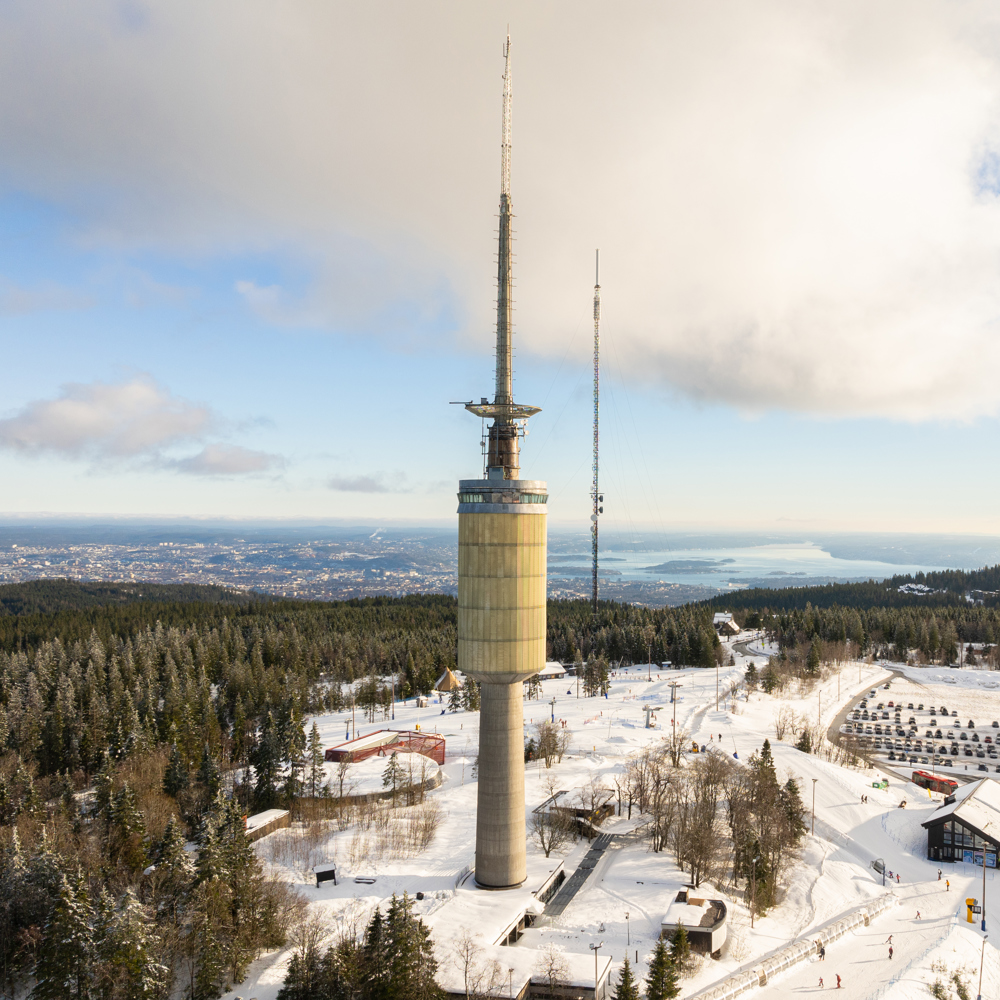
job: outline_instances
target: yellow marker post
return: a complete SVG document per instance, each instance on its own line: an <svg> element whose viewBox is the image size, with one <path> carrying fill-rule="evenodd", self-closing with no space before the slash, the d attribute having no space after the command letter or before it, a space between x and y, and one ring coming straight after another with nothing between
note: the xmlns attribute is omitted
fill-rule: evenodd
<svg viewBox="0 0 1000 1000"><path fill-rule="evenodd" d="M974 915L974 909L977 904L977 900L974 898L966 898L967 910L967 920L970 924L975 922Z"/></svg>

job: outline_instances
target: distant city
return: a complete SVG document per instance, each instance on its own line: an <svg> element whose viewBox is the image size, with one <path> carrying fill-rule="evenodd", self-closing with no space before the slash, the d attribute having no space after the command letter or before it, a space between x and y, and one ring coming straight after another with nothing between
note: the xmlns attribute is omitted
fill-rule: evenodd
<svg viewBox="0 0 1000 1000"><path fill-rule="evenodd" d="M307 526L295 527L219 524L164 524L114 522L103 524L0 525L0 584L50 578L102 581L211 584L306 600L339 600L368 596L457 592L457 541L454 527L404 528ZM699 536L675 534L638 537L602 553L601 594L605 598L652 606L675 606L750 586L800 586L889 575L946 565L971 568L998 560L996 538L985 551L981 540L910 536L904 545L890 536L837 536L808 544L774 536ZM588 598L590 593L589 537L585 531L556 530L549 537L548 593L551 598Z"/></svg>

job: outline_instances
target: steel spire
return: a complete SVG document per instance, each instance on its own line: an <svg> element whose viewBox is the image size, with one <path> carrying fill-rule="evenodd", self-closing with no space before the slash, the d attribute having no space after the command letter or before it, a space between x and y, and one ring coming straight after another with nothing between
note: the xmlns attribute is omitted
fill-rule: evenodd
<svg viewBox="0 0 1000 1000"><path fill-rule="evenodd" d="M480 404L466 403L466 409L478 416L493 419L488 433L487 477L494 479L518 479L520 474L519 461L519 440L526 419L538 412L541 408L514 404L512 390L512 270L511 231L512 209L510 192L511 140L511 44L509 33L504 46L505 67L504 71L501 154L501 186L498 243L497 304L495 382L495 395L492 404L484 398Z"/></svg>

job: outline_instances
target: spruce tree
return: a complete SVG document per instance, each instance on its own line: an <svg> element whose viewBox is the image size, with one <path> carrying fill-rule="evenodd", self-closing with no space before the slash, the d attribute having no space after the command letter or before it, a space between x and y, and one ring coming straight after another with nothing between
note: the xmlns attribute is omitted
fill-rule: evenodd
<svg viewBox="0 0 1000 1000"><path fill-rule="evenodd" d="M811 675L816 675L819 673L821 661L821 641L818 636L815 636L811 644L806 663L806 672Z"/></svg>
<svg viewBox="0 0 1000 1000"><path fill-rule="evenodd" d="M214 798L221 786L221 777L218 763L211 751L208 743L205 742L198 773L198 781L206 791L209 798Z"/></svg>
<svg viewBox="0 0 1000 1000"><path fill-rule="evenodd" d="M380 909L377 905L366 929L363 947L362 976L362 990L365 1000L389 1000L389 970L390 957L388 953L388 936L384 920Z"/></svg>
<svg viewBox="0 0 1000 1000"><path fill-rule="evenodd" d="M812 740L808 728L804 727L798 739L794 745L794 748L806 753L812 753Z"/></svg>
<svg viewBox="0 0 1000 1000"><path fill-rule="evenodd" d="M143 908L130 888L122 898L118 907L108 911L109 898L103 893L97 909L99 930L98 951L101 958L101 988L98 995L103 999L118 998L122 1000L151 1000L164 996L171 980L169 970L155 960L156 932L152 930Z"/></svg>
<svg viewBox="0 0 1000 1000"><path fill-rule="evenodd" d="M690 942L686 928L683 923L679 923L671 936L670 943L670 956L673 966L680 971L685 971L690 963Z"/></svg>
<svg viewBox="0 0 1000 1000"><path fill-rule="evenodd" d="M317 724L314 720L311 729L308 742L307 759L309 770L309 785L311 797L316 798L318 791L324 783L325 773L324 763L325 755Z"/></svg>
<svg viewBox="0 0 1000 1000"><path fill-rule="evenodd" d="M677 970L668 952L666 944L662 938L657 941L645 983L645 992L646 1000L673 1000L680 992Z"/></svg>
<svg viewBox="0 0 1000 1000"><path fill-rule="evenodd" d="M185 841L176 818L172 814L156 852L156 866L157 888L162 898L161 907L168 913L171 923L177 925L179 913L193 884L195 873L194 863L185 849Z"/></svg>
<svg viewBox="0 0 1000 1000"><path fill-rule="evenodd" d="M613 1000L640 1000L638 986L635 981L630 963L627 953L620 973L618 982L613 996Z"/></svg>
<svg viewBox="0 0 1000 1000"><path fill-rule="evenodd" d="M277 802L278 798L277 784L281 768L281 751L279 737L272 712L268 711L256 742L249 756L255 774L254 795L256 806L260 809L272 808Z"/></svg>
<svg viewBox="0 0 1000 1000"><path fill-rule="evenodd" d="M404 998L408 1000L436 1000L443 995L436 982L437 964L428 930L421 920L412 915L413 900L404 892L402 897L393 895L386 918L385 927L389 968L388 972L386 998Z"/></svg>
<svg viewBox="0 0 1000 1000"><path fill-rule="evenodd" d="M398 760L398 756L397 752L393 752L390 757L384 770L382 778L382 782L383 788L391 788L393 798L393 802L395 802L397 788L403 777L403 770Z"/></svg>
<svg viewBox="0 0 1000 1000"><path fill-rule="evenodd" d="M71 879L63 876L58 902L45 929L45 946L40 950L39 959L34 972L36 984L31 994L31 1000L91 1000L94 996L94 975L95 947L92 927L94 916L82 875L78 873Z"/></svg>

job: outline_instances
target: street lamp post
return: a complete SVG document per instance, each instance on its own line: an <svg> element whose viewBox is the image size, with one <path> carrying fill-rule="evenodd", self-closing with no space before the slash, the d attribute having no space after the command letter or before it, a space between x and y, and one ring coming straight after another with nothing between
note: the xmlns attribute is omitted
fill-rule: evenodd
<svg viewBox="0 0 1000 1000"><path fill-rule="evenodd" d="M512 981L512 977L514 969L509 967L508 971L509 977L509 997L513 998Z"/></svg>
<svg viewBox="0 0 1000 1000"><path fill-rule="evenodd" d="M719 665L717 661L716 670L716 710L718 713L719 707Z"/></svg>
<svg viewBox="0 0 1000 1000"><path fill-rule="evenodd" d="M812 814L811 835L814 836L815 832L815 797L817 778L812 778L813 787L812 788Z"/></svg>
<svg viewBox="0 0 1000 1000"><path fill-rule="evenodd" d="M601 947L603 947L603 941L597 944L590 944L589 946L591 950L593 950L595 957L595 1000L598 1000L599 991L598 956L598 952Z"/></svg>
<svg viewBox="0 0 1000 1000"><path fill-rule="evenodd" d="M627 931L627 947L630 947L630 938L629 917L629 913L630 912L626 911L625 915Z"/></svg>
<svg viewBox="0 0 1000 1000"><path fill-rule="evenodd" d="M984 841L982 854L983 872L983 880L982 915L981 929L985 935L986 932L986 904L985 900L986 890L986 845Z"/></svg>
<svg viewBox="0 0 1000 1000"><path fill-rule="evenodd" d="M977 1000L982 1000L981 988L982 980L985 945L988 938L988 934L984 934L984 936L981 951L981 960ZM984 869L985 867L985 857L984 859Z"/></svg>
<svg viewBox="0 0 1000 1000"><path fill-rule="evenodd" d="M752 866L752 887L751 910L751 928L753 929L754 925L756 888L756 865L759 860L759 854L753 859Z"/></svg>

